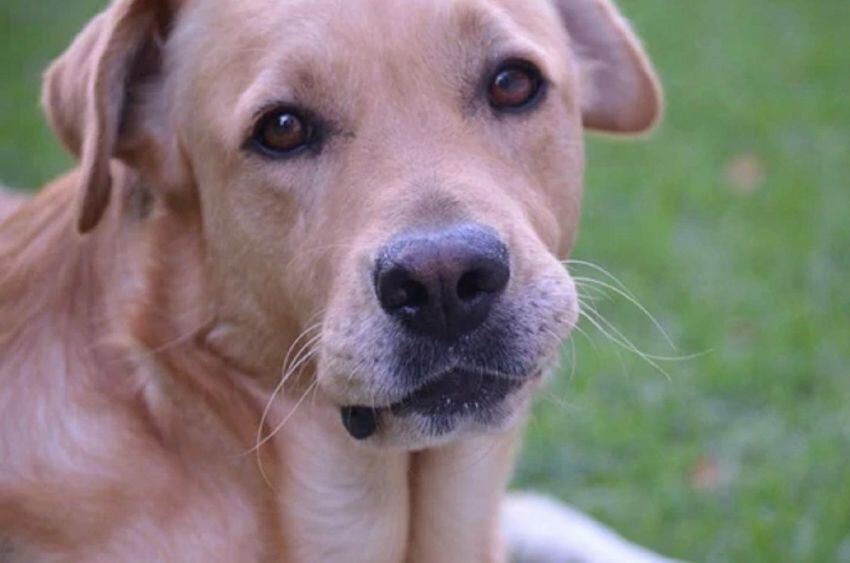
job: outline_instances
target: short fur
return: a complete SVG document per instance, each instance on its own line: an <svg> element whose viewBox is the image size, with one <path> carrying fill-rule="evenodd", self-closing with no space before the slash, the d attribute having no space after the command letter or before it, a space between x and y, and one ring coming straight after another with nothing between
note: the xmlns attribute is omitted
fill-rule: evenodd
<svg viewBox="0 0 850 563"><path fill-rule="evenodd" d="M0 537L0 557L15 561L502 561L498 513L515 454L518 429L534 384L519 394L500 428L467 428L435 440L414 423L394 420L369 446L352 441L339 422L339 408L398 392L388 367L392 340L366 280L373 253L395 232L462 219L487 224L505 238L513 256L511 293L517 330L538 331L517 347L517 355L540 368L549 367L578 314L573 283L559 263L571 250L577 226L583 171L582 126L617 133L640 133L655 124L662 108L657 80L636 38L609 0L317 0L117 0L91 22L45 76L44 103L51 125L80 165L24 204L0 204L0 306ZM318 156L284 164L263 160L243 148L257 109L284 96L321 108L336 132ZM493 118L476 99L480 70L494 57L517 54L534 59L552 81L547 100L535 113L510 120ZM281 389L277 389L285 357L314 334L315 355Z"/></svg>

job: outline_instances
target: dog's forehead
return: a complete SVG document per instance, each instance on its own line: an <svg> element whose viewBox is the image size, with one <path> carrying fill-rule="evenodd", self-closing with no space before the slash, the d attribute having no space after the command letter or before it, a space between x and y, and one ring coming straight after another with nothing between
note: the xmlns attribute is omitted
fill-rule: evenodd
<svg viewBox="0 0 850 563"><path fill-rule="evenodd" d="M209 53L207 58L238 58L241 64L248 66L278 53L322 59L334 59L351 64L371 59L386 63L395 58L405 58L407 63L418 60L433 63L440 58L456 62L458 50L483 52L510 41L532 43L542 50L561 43L564 37L550 2L543 0L212 0L193 4L189 35L195 36Z"/></svg>
<svg viewBox="0 0 850 563"><path fill-rule="evenodd" d="M233 140L244 133L241 129L267 104L289 100L343 117L375 115L370 109L391 107L393 101L404 104L456 102L459 91L470 91L470 81L479 81L487 63L499 58L522 57L536 61L556 82L569 83L564 62L564 33L548 0L281 0L209 0L189 4L172 43L174 62L188 104L203 98L205 107L217 114L203 117ZM226 107L235 109L225 117L220 110Z"/></svg>
<svg viewBox="0 0 850 563"><path fill-rule="evenodd" d="M337 31L349 30L367 36L360 39L374 38L384 41L400 36L416 41L415 33L441 26L447 26L460 33L486 31L488 22L496 17L508 17L533 31L543 31L545 20L551 20L554 13L551 4L546 0L295 0L212 0L192 4L196 7L222 16L220 20L254 29L258 32L272 30L281 26L302 23L318 24Z"/></svg>

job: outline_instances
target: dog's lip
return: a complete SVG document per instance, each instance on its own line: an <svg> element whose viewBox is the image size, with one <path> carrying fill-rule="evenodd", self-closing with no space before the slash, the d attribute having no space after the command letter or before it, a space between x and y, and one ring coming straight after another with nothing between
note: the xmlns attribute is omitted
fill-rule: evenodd
<svg viewBox="0 0 850 563"><path fill-rule="evenodd" d="M385 414L403 417L407 415L419 415L446 424L459 418L470 417L474 419L497 412L500 406L508 397L531 381L542 377L542 370L534 372L531 377L520 377L487 370L454 367L430 378L400 400L385 406L342 406L340 410L343 425L351 436L358 440L365 440L377 432Z"/></svg>
<svg viewBox="0 0 850 563"><path fill-rule="evenodd" d="M500 403L509 395L524 385L528 379L504 375L498 372L464 367L454 367L432 378L397 402L385 408L397 416L412 413L443 416L461 414L469 414L488 409Z"/></svg>

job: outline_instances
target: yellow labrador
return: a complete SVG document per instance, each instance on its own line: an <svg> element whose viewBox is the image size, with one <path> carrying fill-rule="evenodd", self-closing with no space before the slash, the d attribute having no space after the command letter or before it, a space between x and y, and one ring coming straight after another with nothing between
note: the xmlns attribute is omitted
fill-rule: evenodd
<svg viewBox="0 0 850 563"><path fill-rule="evenodd" d="M51 125L80 165L4 218L0 230L0 541L3 558L26 561L501 561L505 556L498 518L523 416L579 314L574 284L560 262L572 249L583 187L583 128L623 134L644 132L658 120L661 104L657 79L637 39L610 0L116 0L90 23L46 74L43 102Z"/></svg>

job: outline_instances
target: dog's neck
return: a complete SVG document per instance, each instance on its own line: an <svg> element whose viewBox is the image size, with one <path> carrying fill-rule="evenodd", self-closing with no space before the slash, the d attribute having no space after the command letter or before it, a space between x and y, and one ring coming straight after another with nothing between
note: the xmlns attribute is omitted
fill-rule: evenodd
<svg viewBox="0 0 850 563"><path fill-rule="evenodd" d="M495 561L498 507L512 465L514 437L498 436L416 453L381 450L355 443L344 431L337 410L317 397L281 393L270 404L271 386L247 373L207 344L210 309L205 301L203 253L196 217L151 213L150 200L129 171L117 170L116 198L103 224L84 238L73 233L74 174L56 182L5 224L1 258L8 265L16 252L15 274L0 278L3 301L0 316L20 322L3 324L0 353L26 356L32 353L23 346L61 348L56 354L74 360L57 365L30 366L30 386L49 390L59 377L64 385L98 392L119 415L134 417L163 455L188 467L203 467L242 495L249 508L240 520L257 522L257 540L286 560L325 560L354 555L357 559L381 561L430 561L450 547L460 561ZM36 310L38 319L23 313ZM1 374L19 380L20 374Z"/></svg>

